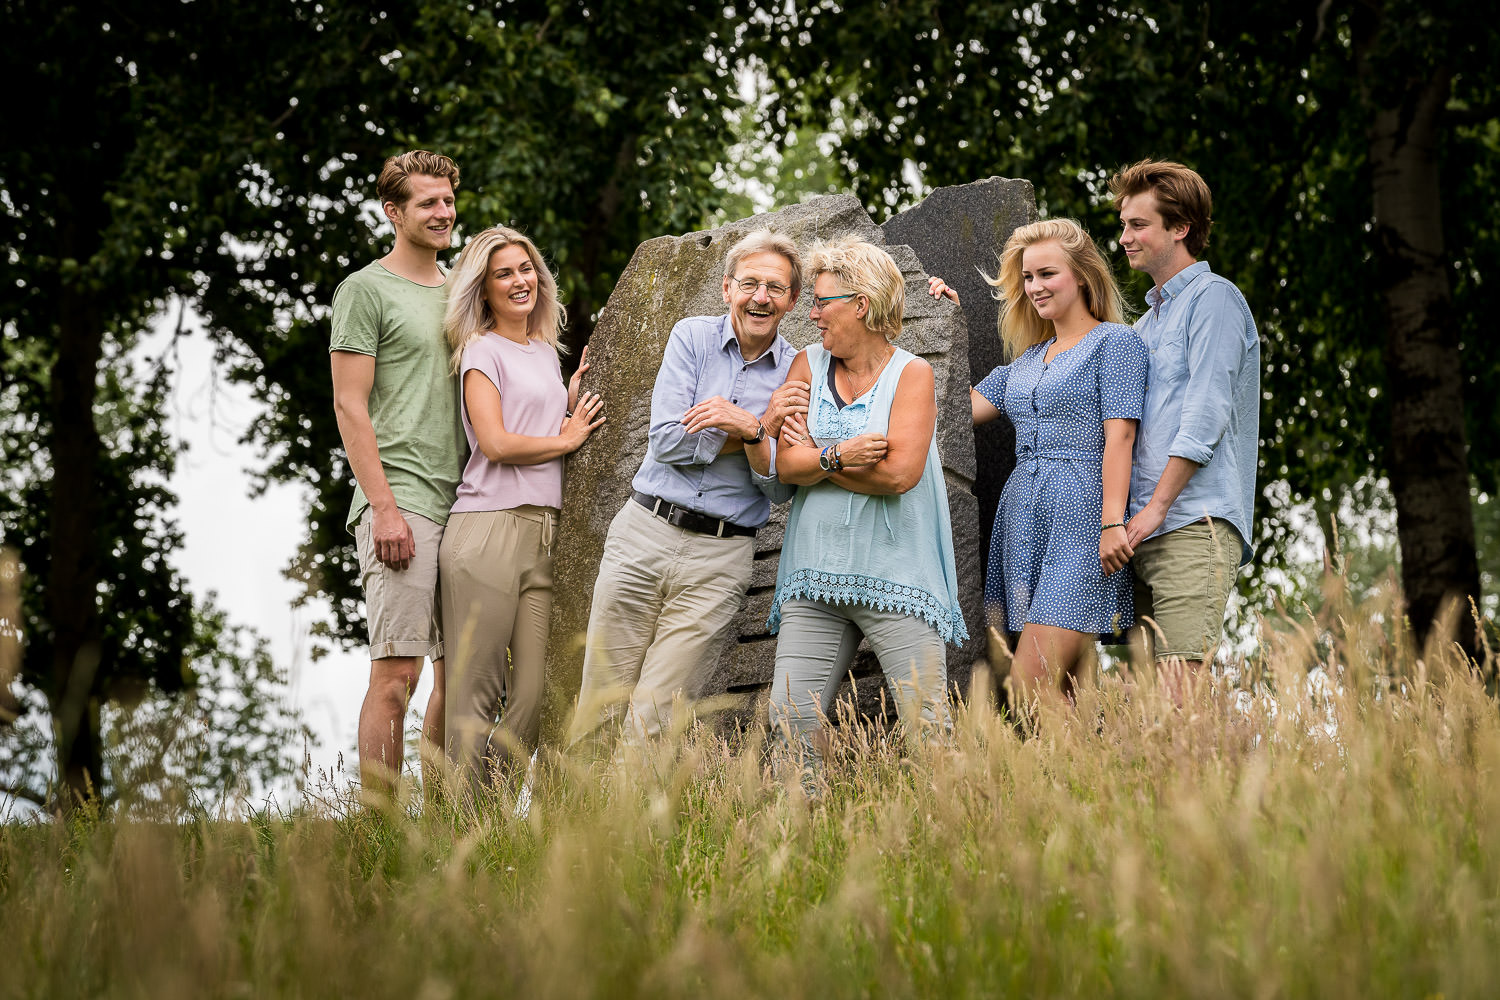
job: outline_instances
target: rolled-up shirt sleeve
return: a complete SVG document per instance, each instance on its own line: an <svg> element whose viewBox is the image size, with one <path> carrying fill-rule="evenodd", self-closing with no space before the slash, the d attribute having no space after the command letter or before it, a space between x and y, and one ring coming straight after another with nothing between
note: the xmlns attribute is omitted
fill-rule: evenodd
<svg viewBox="0 0 1500 1000"><path fill-rule="evenodd" d="M1243 304L1230 286L1216 285L1197 297L1187 331L1187 383L1184 393L1178 432L1169 449L1169 455L1185 458L1201 466L1208 464L1228 428L1233 410L1235 381L1248 347L1245 341L1246 317Z"/></svg>
<svg viewBox="0 0 1500 1000"><path fill-rule="evenodd" d="M681 420L685 412L694 405L699 369L690 338L682 323L678 323L671 333L653 389L649 438L650 455L659 463L671 465L706 465L717 457L727 438L727 432L717 428L708 428L694 434L688 434Z"/></svg>

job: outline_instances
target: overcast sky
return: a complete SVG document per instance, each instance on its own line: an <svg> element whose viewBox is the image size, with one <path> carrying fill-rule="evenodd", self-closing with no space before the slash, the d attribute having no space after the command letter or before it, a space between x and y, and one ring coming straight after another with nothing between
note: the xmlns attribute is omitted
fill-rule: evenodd
<svg viewBox="0 0 1500 1000"><path fill-rule="evenodd" d="M199 597L213 591L233 622L250 626L269 640L277 664L290 667L293 698L321 744L313 750L314 766L331 770L342 753L347 774L354 774L357 719L370 667L364 651L337 652L314 663L309 656L308 628L326 608L292 608L297 587L280 575L305 533L305 490L291 485L274 486L262 496L251 498L252 470L261 464L255 448L238 442L260 409L246 388L213 375L213 346L189 316L191 334L171 343L177 319L174 309L139 346L136 357L146 364L162 358L177 371L173 397L167 408L169 431L188 445L170 485L180 498L175 514L185 541L173 560ZM431 686L431 667L424 667L423 679L412 704L423 706ZM321 356L308 363L327 364Z"/></svg>

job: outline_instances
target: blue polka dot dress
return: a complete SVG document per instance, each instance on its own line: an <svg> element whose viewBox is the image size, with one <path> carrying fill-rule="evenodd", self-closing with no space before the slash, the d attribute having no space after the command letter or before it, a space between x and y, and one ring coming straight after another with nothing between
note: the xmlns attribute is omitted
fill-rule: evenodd
<svg viewBox="0 0 1500 1000"><path fill-rule="evenodd" d="M1132 576L1128 566L1104 578L1098 552L1102 507L1103 419L1141 419L1150 353L1132 328L1120 324L1100 323L1071 348L1043 362L1052 339L1030 348L1008 366L997 367L974 388L1012 420L1016 433L1016 465L1002 493L993 534L985 590L987 610L1000 613L1005 630L1018 634L1027 623L1052 625L1112 638L1133 623Z"/></svg>

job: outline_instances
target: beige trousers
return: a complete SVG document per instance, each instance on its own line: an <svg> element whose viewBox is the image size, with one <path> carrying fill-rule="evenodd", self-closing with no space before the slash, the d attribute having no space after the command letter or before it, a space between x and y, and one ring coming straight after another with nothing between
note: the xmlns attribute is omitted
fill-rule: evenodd
<svg viewBox="0 0 1500 1000"><path fill-rule="evenodd" d="M449 623L446 689L446 750L450 761L478 785L488 780L492 763L527 758L538 741L553 585L552 545L558 512L550 508L526 506L509 510L452 514L444 536L439 557L444 621Z"/></svg>
<svg viewBox="0 0 1500 1000"><path fill-rule="evenodd" d="M611 523L593 594L578 711L572 737L580 739L607 725L622 726L625 739L639 740L660 734L667 725L674 697L692 698L697 692L708 659L730 627L749 587L754 557L753 537L717 538L670 525L630 499Z"/></svg>
<svg viewBox="0 0 1500 1000"><path fill-rule="evenodd" d="M1130 562L1134 572L1134 600L1137 623L1129 632L1129 644L1143 660L1174 658L1212 663L1220 646L1227 603L1236 581L1241 551L1240 535L1229 521L1216 518L1189 524L1139 543Z"/></svg>

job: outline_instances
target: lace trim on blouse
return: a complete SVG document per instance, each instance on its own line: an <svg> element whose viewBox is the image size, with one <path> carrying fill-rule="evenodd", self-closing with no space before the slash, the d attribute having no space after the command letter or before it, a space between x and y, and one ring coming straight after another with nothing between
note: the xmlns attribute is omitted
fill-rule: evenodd
<svg viewBox="0 0 1500 1000"><path fill-rule="evenodd" d="M945 643L958 645L970 638L958 608L947 608L934 596L921 589L865 575L837 574L811 569L798 569L779 586L767 623L770 632L777 633L781 623L781 607L786 601L802 599L835 604L862 604L884 612L891 610L921 618L934 627Z"/></svg>

